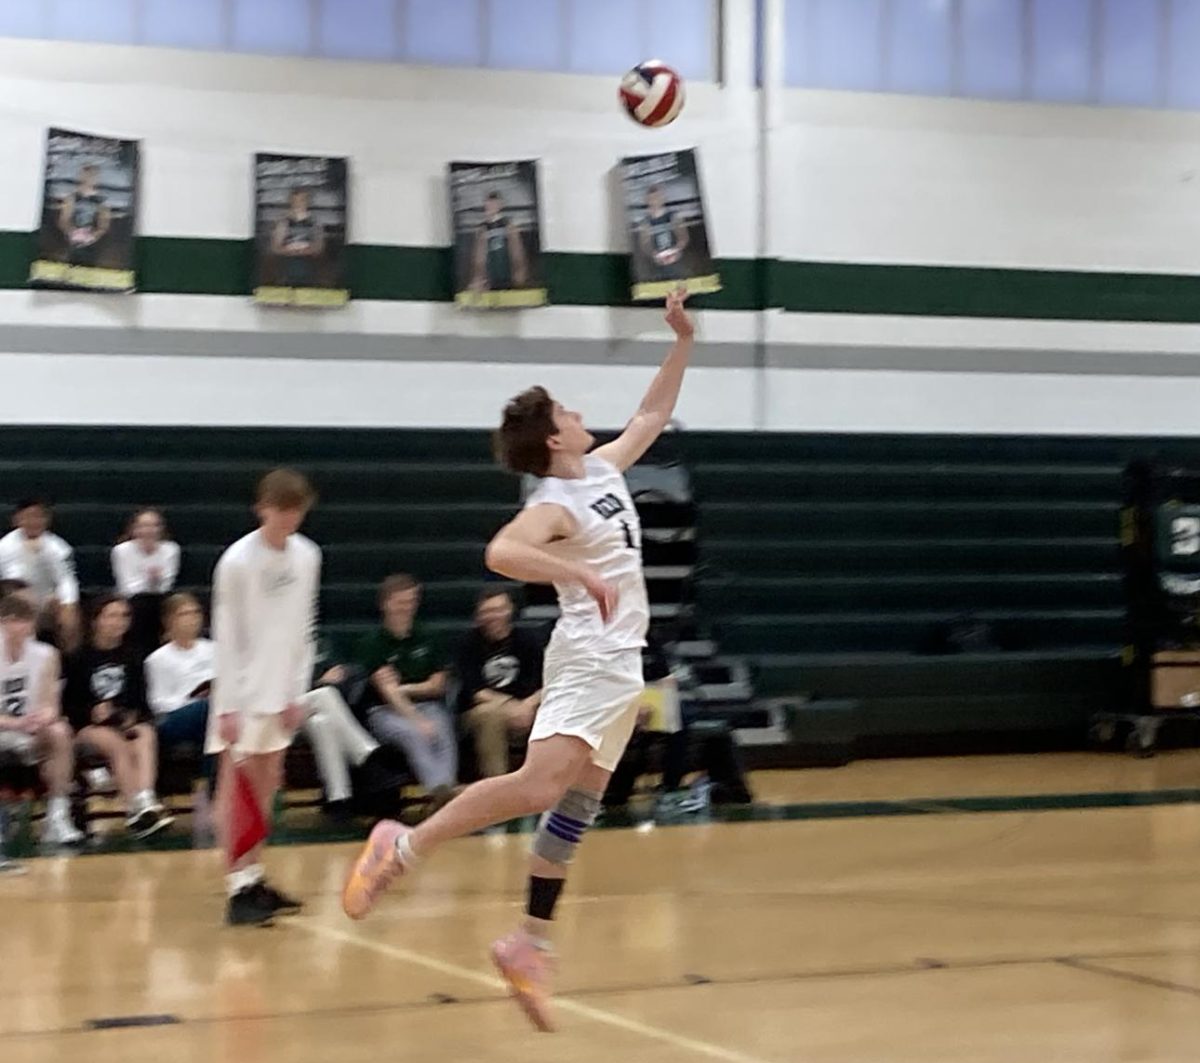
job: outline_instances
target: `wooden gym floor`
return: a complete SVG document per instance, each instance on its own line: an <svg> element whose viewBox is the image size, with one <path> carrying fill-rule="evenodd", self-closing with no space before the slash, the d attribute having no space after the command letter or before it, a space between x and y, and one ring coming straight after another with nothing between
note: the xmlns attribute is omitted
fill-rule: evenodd
<svg viewBox="0 0 1200 1063"><path fill-rule="evenodd" d="M215 853L183 851L34 859L24 877L0 878L0 937L5 973L0 999L0 1062L23 1063L374 1063L378 1060L675 1063L718 1059L735 1063L1027 1063L1034 1061L1194 1061L1200 1036L1200 802L1200 754L1174 752L1149 761L1084 755L872 763L756 779L765 802L837 812L768 821L598 831L587 840L560 911L560 1034L536 1035L505 999L483 956L487 942L511 925L520 905L526 838L512 834L468 839L448 847L365 923L349 923L337 908L340 879L350 845L282 845L268 855L273 878L306 898L308 911L269 930L229 930L219 925L222 904ZM94 1030L94 1019L171 1015L177 1024ZM1108 806L1068 807L1078 794L1113 796ZM953 799L986 797L1008 804L955 806ZM1140 793L1143 805L1116 798Z"/></svg>

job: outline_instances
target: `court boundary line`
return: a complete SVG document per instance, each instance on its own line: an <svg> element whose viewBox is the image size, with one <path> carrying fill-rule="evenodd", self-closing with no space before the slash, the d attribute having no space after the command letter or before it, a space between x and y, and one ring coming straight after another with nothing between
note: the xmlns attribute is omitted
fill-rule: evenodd
<svg viewBox="0 0 1200 1063"><path fill-rule="evenodd" d="M558 997L555 1003L557 1011L615 1028L726 1063L770 1063L766 1059L625 1017L613 1012L591 1006L569 997ZM415 966L507 993L507 986L503 979L413 950L366 938L354 933L317 923L295 923L307 933L363 948Z"/></svg>
<svg viewBox="0 0 1200 1063"><path fill-rule="evenodd" d="M1060 958L1055 961L1058 965L1066 968L1172 992L1181 993L1200 998L1200 986L1189 985L1150 975L1144 975L1106 966L1100 963L1093 962L1086 958L1070 956Z"/></svg>
<svg viewBox="0 0 1200 1063"><path fill-rule="evenodd" d="M728 987L814 982L852 978L891 977L946 972L965 972L1013 966L1058 965L1154 985L1160 980L1104 967L1102 961L1192 956L1192 949L1143 949L1062 955L998 956L957 959L925 957L874 966L827 968L738 977L703 976L703 981L677 981L578 988L561 993L555 998L557 1003L575 1003L578 998L698 988L703 986ZM448 1006L465 1006L501 1003L503 998L492 996L450 996L440 999L437 993L418 1000L365 1004L344 1004L329 1008L294 1011L268 1011L238 1016L210 1015L183 1017L181 1025L205 1026L232 1023L286 1020L302 1016L339 1016L383 1014ZM98 1032L84 1024L0 1034L0 1042L91 1033ZM474 971L470 977L491 988L504 989L503 981ZM1178 983L1164 982L1160 987L1200 995L1200 987L1191 987ZM340 933L332 928L306 925L311 934ZM347 934L351 942L371 947L373 942ZM294 921L291 926L305 925Z"/></svg>
<svg viewBox="0 0 1200 1063"><path fill-rule="evenodd" d="M595 829L607 831L632 830L651 823L656 829L758 824L800 823L850 819L1029 814L1080 811L1134 810L1200 804L1200 786L1141 790L1069 791L1054 793L833 800L757 802L750 806L726 808L716 814L660 819L635 815L598 821ZM128 843L118 834L101 846L74 852L75 856L104 856L196 851L184 836L164 833L157 844ZM303 828L289 830L285 823L270 842L272 848L361 843L365 833ZM536 827L536 817L525 817L525 821L506 824L506 836L528 836ZM14 854L21 862L53 857L57 854L34 847L21 847ZM179 814L189 814L186 809L178 809Z"/></svg>

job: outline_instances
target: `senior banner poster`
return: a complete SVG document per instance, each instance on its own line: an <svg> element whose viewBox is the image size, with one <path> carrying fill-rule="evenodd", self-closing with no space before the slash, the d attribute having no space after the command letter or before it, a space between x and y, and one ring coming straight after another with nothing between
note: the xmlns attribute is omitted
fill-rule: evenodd
<svg viewBox="0 0 1200 1063"><path fill-rule="evenodd" d="M691 149L653 155L622 158L619 171L627 227L631 244L631 279L633 300L656 300L681 287L694 294L711 293L721 290L720 278L712 261L695 150Z"/></svg>
<svg viewBox="0 0 1200 1063"><path fill-rule="evenodd" d="M29 272L32 286L88 291L129 292L135 291L134 248L139 162L139 142L56 129L48 130L44 174L43 204L37 239L37 253Z"/></svg>
<svg viewBox="0 0 1200 1063"><path fill-rule="evenodd" d="M346 306L350 297L346 275L346 252L348 217L348 163L347 159L259 154L255 158L255 250L254 299L263 305L325 308Z"/></svg>
<svg viewBox="0 0 1200 1063"><path fill-rule="evenodd" d="M455 244L454 257L456 302L462 306L482 308L513 308L545 305L548 295L543 273L536 160L498 163L452 162L448 169Z"/></svg>

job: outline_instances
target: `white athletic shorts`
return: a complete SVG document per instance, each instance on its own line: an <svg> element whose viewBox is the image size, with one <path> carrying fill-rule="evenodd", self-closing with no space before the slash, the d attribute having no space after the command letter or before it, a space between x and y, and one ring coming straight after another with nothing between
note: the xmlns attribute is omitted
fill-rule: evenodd
<svg viewBox="0 0 1200 1063"><path fill-rule="evenodd" d="M241 735L236 747L238 752L244 754L264 754L287 749L292 743L295 734L283 727L281 714L255 715L243 713ZM219 716L210 710L205 747L205 754L217 754L225 751L227 746L218 733Z"/></svg>
<svg viewBox="0 0 1200 1063"><path fill-rule="evenodd" d="M0 755L11 756L23 765L32 767L40 763L45 757L45 744L38 737L21 732L9 731L0 731Z"/></svg>
<svg viewBox="0 0 1200 1063"><path fill-rule="evenodd" d="M642 654L637 648L605 653L582 653L556 648L551 643L544 660L543 696L530 733L530 742L556 735L574 736L584 740L593 749L592 762L604 770L613 771L621 758L636 723L638 700L644 688Z"/></svg>

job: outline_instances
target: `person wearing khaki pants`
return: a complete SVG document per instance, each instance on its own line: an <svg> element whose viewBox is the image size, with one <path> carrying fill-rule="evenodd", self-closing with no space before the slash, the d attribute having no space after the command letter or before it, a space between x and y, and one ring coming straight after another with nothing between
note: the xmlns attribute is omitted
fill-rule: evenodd
<svg viewBox="0 0 1200 1063"><path fill-rule="evenodd" d="M494 584L482 591L476 606L474 627L460 648L456 668L459 681L458 706L465 730L473 737L480 773L485 777L503 775L508 771L509 749L511 741L527 736L532 726L541 697L542 651L538 640L529 632L515 628L513 623L514 605L509 591Z"/></svg>

